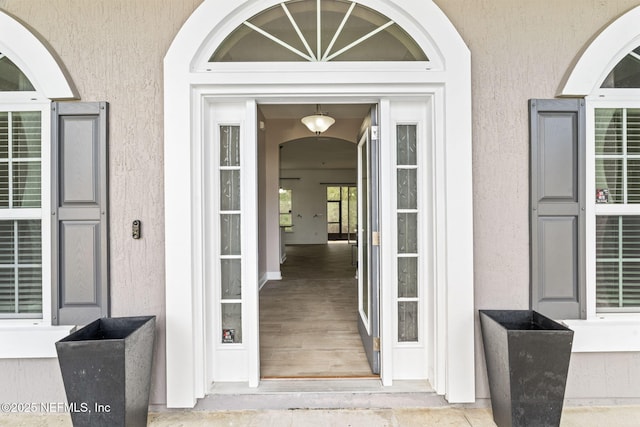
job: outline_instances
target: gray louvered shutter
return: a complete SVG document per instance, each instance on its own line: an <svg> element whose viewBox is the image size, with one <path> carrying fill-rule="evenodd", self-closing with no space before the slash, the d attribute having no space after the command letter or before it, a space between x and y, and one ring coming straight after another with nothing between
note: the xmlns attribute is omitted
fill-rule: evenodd
<svg viewBox="0 0 640 427"><path fill-rule="evenodd" d="M82 325L109 314L108 252L107 129L108 104L104 102L96 103L74 102L53 102L52 107L52 314L54 324L67 324Z"/></svg>
<svg viewBox="0 0 640 427"><path fill-rule="evenodd" d="M585 314L585 232L584 228L585 184L584 172L585 164L585 116L584 99L554 99L550 100L530 100L530 163L531 208L530 227L531 249L531 308L555 319L566 319L583 318Z"/></svg>

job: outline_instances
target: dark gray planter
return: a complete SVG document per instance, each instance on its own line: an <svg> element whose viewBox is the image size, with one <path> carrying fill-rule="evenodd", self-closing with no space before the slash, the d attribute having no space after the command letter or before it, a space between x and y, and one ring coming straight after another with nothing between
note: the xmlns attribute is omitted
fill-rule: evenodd
<svg viewBox="0 0 640 427"><path fill-rule="evenodd" d="M573 337L573 331L562 325L532 310L480 310L480 318L489 383L494 422L500 427L517 426L559 426L561 417Z"/></svg>
<svg viewBox="0 0 640 427"><path fill-rule="evenodd" d="M152 363L155 333L155 316L107 318L98 319L55 343L72 420L74 427L86 426L97 427L127 426L132 427L147 425L147 420Z"/></svg>

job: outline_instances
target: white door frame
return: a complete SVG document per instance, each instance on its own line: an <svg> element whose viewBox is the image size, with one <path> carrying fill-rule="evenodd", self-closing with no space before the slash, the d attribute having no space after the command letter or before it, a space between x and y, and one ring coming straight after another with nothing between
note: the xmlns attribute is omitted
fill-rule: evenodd
<svg viewBox="0 0 640 427"><path fill-rule="evenodd" d="M257 103L381 102L381 123L389 123L389 99L417 100L432 97L434 105L434 252L435 288L432 307L434 325L432 386L451 402L471 402L475 401L474 340L471 116L470 52L451 23L431 0L405 0L401 6L387 0L363 0L358 2L391 17L420 44L430 58L430 62L384 63L288 63L285 72L281 63L209 64L207 60L214 48L237 26L254 14L278 3L273 0L205 0L180 30L165 58L165 227L167 407L191 407L209 390L206 377L205 288L202 232L203 216L203 184L198 170L205 141L204 114L208 100L245 102L248 110ZM248 303L255 306L254 319L247 320L256 327L252 337L245 337L250 353L247 380L251 386L258 386L257 277L255 291L247 290ZM390 385L391 379L384 374L391 371L392 356L388 349L394 337L391 322L381 324L383 384ZM388 288L381 290L381 301L392 302L393 296ZM381 139L391 139L390 129L381 129ZM391 308L382 306L380 316L385 316ZM387 283L393 283L394 277L386 277Z"/></svg>

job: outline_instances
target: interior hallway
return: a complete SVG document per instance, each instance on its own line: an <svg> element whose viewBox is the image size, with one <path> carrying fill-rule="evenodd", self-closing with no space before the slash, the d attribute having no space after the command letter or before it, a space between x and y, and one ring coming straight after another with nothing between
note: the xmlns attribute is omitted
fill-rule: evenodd
<svg viewBox="0 0 640 427"><path fill-rule="evenodd" d="M261 377L266 378L302 378L373 377L362 345L357 326L357 282L351 256L351 245L343 241L322 245L287 245L287 260L281 267L283 280L267 282L260 293L260 327Z"/></svg>

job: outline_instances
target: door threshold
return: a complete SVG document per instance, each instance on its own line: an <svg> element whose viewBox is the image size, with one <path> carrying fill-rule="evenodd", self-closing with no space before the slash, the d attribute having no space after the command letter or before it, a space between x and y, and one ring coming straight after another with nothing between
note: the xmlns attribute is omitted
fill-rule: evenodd
<svg viewBox="0 0 640 427"><path fill-rule="evenodd" d="M436 394L427 380L395 380L392 386L383 386L379 378L342 379L263 379L257 387L249 387L247 383L213 383L206 398L198 400L194 410L241 410L282 409L332 409L440 407L448 405L444 397Z"/></svg>
<svg viewBox="0 0 640 427"><path fill-rule="evenodd" d="M245 382L220 382L212 384L209 391L209 395L232 394L258 395L271 394L306 393L380 393L384 394L395 393L435 393L427 380L400 380L394 381L392 386L383 386L379 377L357 378L347 378L341 377L336 379L326 378L305 378L287 379L283 378L271 379L262 379L258 387L251 387Z"/></svg>
<svg viewBox="0 0 640 427"><path fill-rule="evenodd" d="M327 375L317 376L308 375L306 376L267 376L261 377L261 381L276 381L280 380L285 381L309 381L320 380L318 381L327 380L355 380L360 379L375 380L379 380L381 376L372 374L373 375L355 375L351 376L347 375L325 376Z"/></svg>

